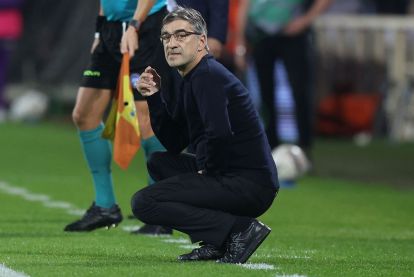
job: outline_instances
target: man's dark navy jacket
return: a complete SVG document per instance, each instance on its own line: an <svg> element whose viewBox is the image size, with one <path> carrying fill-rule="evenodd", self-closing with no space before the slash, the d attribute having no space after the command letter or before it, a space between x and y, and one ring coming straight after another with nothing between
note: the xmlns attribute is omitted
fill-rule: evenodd
<svg viewBox="0 0 414 277"><path fill-rule="evenodd" d="M184 76L179 90L174 97L165 90L157 93L147 98L151 117L151 124L156 135L167 150L178 154L191 144L195 151L198 170L204 170L209 174L231 174L241 176L261 185L272 185L278 189L276 168L267 139L257 113L247 90L236 77L210 55L206 55L193 70ZM173 97L173 101L167 101Z"/></svg>

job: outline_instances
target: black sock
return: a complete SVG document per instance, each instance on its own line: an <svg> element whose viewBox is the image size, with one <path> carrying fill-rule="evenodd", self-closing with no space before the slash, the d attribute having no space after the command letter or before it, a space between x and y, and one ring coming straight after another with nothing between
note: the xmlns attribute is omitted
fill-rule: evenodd
<svg viewBox="0 0 414 277"><path fill-rule="evenodd" d="M250 225L253 220L252 218L246 217L237 217L237 218L232 228L231 229L231 233L237 233L245 231Z"/></svg>

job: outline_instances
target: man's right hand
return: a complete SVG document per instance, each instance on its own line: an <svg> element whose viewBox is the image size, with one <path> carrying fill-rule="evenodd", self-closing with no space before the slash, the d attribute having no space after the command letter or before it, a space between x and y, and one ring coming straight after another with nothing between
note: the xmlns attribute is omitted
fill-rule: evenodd
<svg viewBox="0 0 414 277"><path fill-rule="evenodd" d="M156 71L156 70L148 66L142 74L136 84L136 88L141 95L146 96L150 96L158 92L161 86L161 78Z"/></svg>

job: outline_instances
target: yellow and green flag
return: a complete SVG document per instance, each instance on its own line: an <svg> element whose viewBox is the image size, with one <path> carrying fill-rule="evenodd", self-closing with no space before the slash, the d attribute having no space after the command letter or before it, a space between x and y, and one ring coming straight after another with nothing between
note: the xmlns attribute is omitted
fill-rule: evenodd
<svg viewBox="0 0 414 277"><path fill-rule="evenodd" d="M140 137L139 126L134 99L131 87L129 67L129 54L127 53L123 55L123 57L116 92L112 101L111 109L105 124L105 128L102 137L113 140L113 156L114 160L122 169L126 169L129 165L140 146Z"/></svg>

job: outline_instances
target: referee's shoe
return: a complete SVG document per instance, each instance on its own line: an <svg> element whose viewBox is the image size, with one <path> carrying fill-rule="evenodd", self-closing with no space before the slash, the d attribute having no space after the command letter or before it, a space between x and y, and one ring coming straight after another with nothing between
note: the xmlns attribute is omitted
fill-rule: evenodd
<svg viewBox="0 0 414 277"><path fill-rule="evenodd" d="M64 231L73 232L85 232L94 230L100 228L104 227L108 228L117 226L121 222L123 218L119 206L115 204L110 208L103 208L95 205L95 201L93 203L80 220L78 220L68 225L64 229Z"/></svg>
<svg viewBox="0 0 414 277"><path fill-rule="evenodd" d="M140 228L139 229L132 232L132 234L137 234L155 236L162 236L167 235L165 236L172 235L172 229L168 227L165 226L155 225L146 224Z"/></svg>

